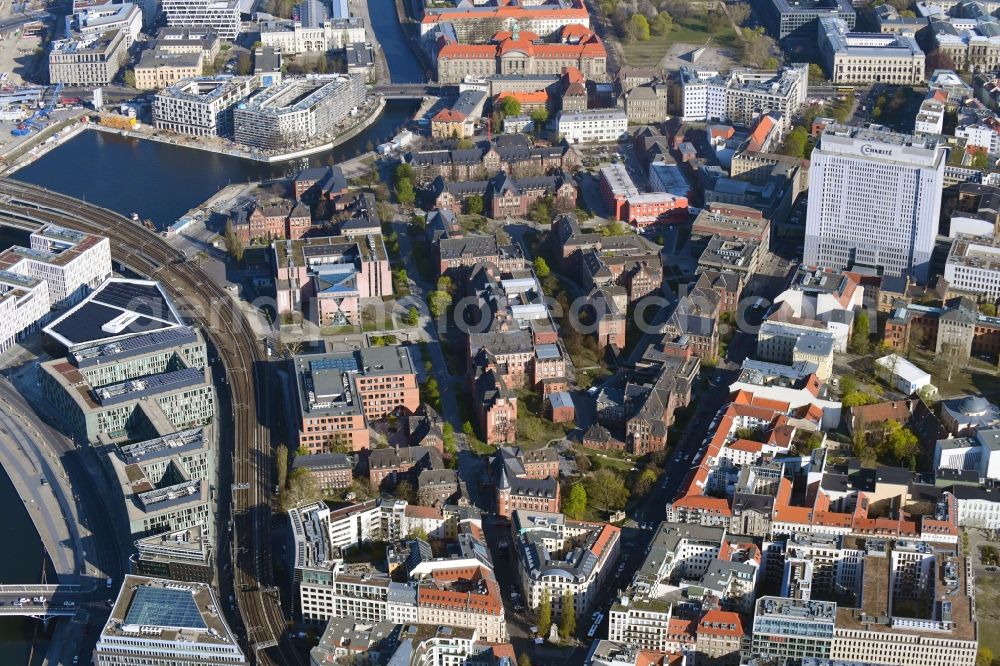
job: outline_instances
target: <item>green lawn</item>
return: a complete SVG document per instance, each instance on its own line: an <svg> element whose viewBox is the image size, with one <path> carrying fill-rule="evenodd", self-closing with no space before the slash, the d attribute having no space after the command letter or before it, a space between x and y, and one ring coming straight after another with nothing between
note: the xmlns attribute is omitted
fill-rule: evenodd
<svg viewBox="0 0 1000 666"><path fill-rule="evenodd" d="M731 26L727 26L723 31L711 34L701 16L693 16L682 19L676 19L672 29L667 34L659 36L652 35L649 41L622 42L622 46L627 63L632 66L656 66L665 55L671 46L676 43L688 43L698 46L704 45L711 36L713 46L734 46L737 42L737 37Z"/></svg>
<svg viewBox="0 0 1000 666"><path fill-rule="evenodd" d="M980 645L992 649L995 654L1000 654L1000 576L994 573L976 576L976 606L980 641Z"/></svg>

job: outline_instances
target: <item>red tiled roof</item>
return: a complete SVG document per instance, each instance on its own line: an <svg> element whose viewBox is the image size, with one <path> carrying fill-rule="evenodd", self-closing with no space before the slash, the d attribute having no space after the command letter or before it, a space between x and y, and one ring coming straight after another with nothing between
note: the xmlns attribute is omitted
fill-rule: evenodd
<svg viewBox="0 0 1000 666"><path fill-rule="evenodd" d="M699 634L705 634L717 636L742 637L744 633L741 620L739 614L734 612L718 610L710 610L701 618L697 630Z"/></svg>
<svg viewBox="0 0 1000 666"><path fill-rule="evenodd" d="M502 92L495 96L494 102L498 103L505 98L510 97L514 98L523 105L525 104L529 105L546 104L548 100L548 92L544 91L524 92Z"/></svg>
<svg viewBox="0 0 1000 666"><path fill-rule="evenodd" d="M464 122L466 117L462 114L451 109L442 109L432 118L432 122Z"/></svg>

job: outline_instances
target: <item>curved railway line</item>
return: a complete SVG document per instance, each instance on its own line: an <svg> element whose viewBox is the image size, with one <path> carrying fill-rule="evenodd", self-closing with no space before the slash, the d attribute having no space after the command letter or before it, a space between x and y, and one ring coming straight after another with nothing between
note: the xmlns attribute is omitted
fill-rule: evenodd
<svg viewBox="0 0 1000 666"><path fill-rule="evenodd" d="M0 217L41 224L49 223L109 237L114 261L147 278L159 280L168 288L185 317L200 327L214 345L228 377L230 420L223 412L225 403L220 396L217 420L220 424L220 445L228 444L233 463L231 473L225 473L221 464L217 496L218 516L232 514L227 521L219 517L216 532L219 547L231 527L230 554L234 576L232 589L239 612L234 629L244 635L244 649L251 664L295 664L299 661L287 639L286 625L275 588L271 588L270 530L272 473L271 446L263 351L253 328L236 301L197 266L186 262L184 255L166 243L160 236L109 210L29 184L4 178L0 180ZM220 561L224 548L218 548Z"/></svg>

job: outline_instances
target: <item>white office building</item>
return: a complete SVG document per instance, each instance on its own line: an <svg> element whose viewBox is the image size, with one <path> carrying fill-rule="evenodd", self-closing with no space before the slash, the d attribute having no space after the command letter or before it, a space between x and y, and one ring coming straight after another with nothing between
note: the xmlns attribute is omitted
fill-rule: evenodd
<svg viewBox="0 0 1000 666"><path fill-rule="evenodd" d="M136 40L141 32L143 24L143 15L139 6L132 3L113 4L109 3L85 8L75 14L75 25L77 33L87 36L98 36L110 30L120 30L124 31L126 48L130 47Z"/></svg>
<svg viewBox="0 0 1000 666"><path fill-rule="evenodd" d="M127 575L112 608L110 616L99 637L93 655L96 666L124 666L130 664L156 664L162 666L185 666L196 664L207 666L235 666L247 663L235 636L226 624L219 601L209 585L132 575Z"/></svg>
<svg viewBox="0 0 1000 666"><path fill-rule="evenodd" d="M169 27L211 28L222 40L234 40L241 31L240 8L240 0L163 0L162 7Z"/></svg>
<svg viewBox="0 0 1000 666"><path fill-rule="evenodd" d="M811 157L804 263L837 269L859 266L879 268L886 275L909 275L918 281L927 281L931 255L938 228L946 153L934 139L877 130L834 125L827 127Z"/></svg>
<svg viewBox="0 0 1000 666"><path fill-rule="evenodd" d="M14 343L35 330L42 324L50 311L50 301L47 283L43 280L26 276L9 271L0 271L0 353L8 350Z"/></svg>
<svg viewBox="0 0 1000 666"><path fill-rule="evenodd" d="M944 275L953 289L987 297L993 299L1000 296L1000 241L990 236L974 236L960 233L954 240L946 261Z"/></svg>
<svg viewBox="0 0 1000 666"><path fill-rule="evenodd" d="M360 18L348 18L327 20L317 25L304 25L301 21L279 20L262 22L260 26L260 38L263 46L281 50L282 54L293 55L308 52L321 53L330 50L343 50L350 44L368 42L364 20Z"/></svg>
<svg viewBox="0 0 1000 666"><path fill-rule="evenodd" d="M558 133L564 137L570 144L587 143L605 143L618 142L627 131L628 123L626 112L621 110L594 109L574 112L560 112L557 118Z"/></svg>
<svg viewBox="0 0 1000 666"><path fill-rule="evenodd" d="M108 238L89 234L49 224L30 235L30 248L14 246L0 253L0 270L8 271L29 277L44 280L48 285L48 295L53 307L65 307L74 305L112 276L110 245Z"/></svg>

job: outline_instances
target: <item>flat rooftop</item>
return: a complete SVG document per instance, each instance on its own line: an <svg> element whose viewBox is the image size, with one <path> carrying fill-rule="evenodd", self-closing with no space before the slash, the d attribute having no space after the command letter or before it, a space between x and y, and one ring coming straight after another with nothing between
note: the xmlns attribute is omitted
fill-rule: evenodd
<svg viewBox="0 0 1000 666"><path fill-rule="evenodd" d="M112 341L142 333L173 328L182 325L181 318L173 303L159 283L154 281L113 278L107 281L78 304L45 328L45 333L69 349L102 341Z"/></svg>
<svg viewBox="0 0 1000 666"><path fill-rule="evenodd" d="M218 601L208 584L185 583L133 575L127 575L102 633L101 641L107 638L158 640L170 642L212 646L213 651L243 657L233 635L222 616Z"/></svg>

